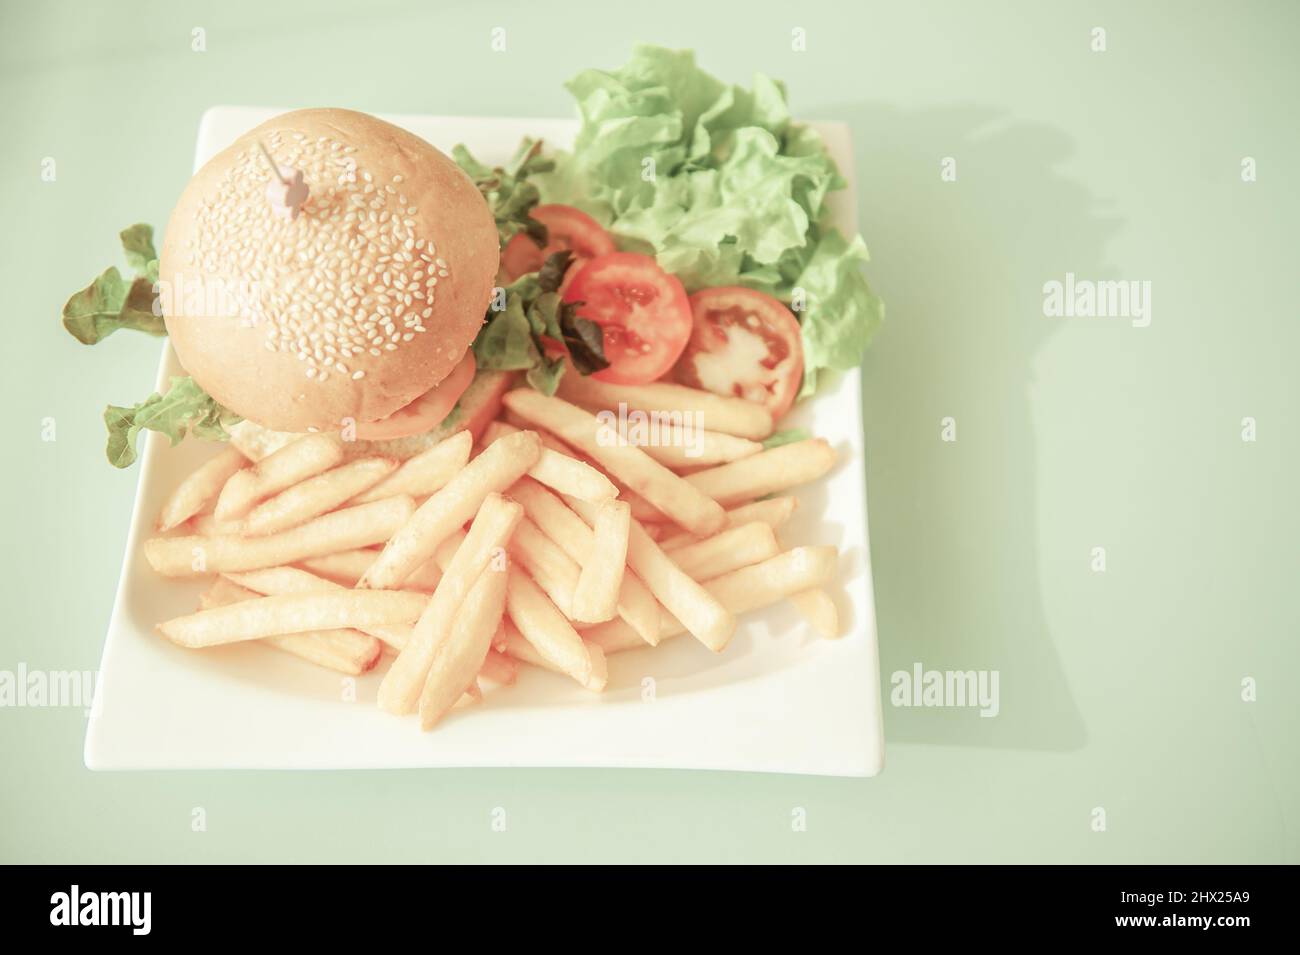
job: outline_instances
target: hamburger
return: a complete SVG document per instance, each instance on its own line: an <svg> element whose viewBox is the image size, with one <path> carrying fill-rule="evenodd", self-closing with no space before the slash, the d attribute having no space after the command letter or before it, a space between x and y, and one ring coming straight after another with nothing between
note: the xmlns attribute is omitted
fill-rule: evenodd
<svg viewBox="0 0 1300 955"><path fill-rule="evenodd" d="M477 374L471 344L483 323L499 265L499 240L493 213L474 182L448 157L421 138L366 114L342 109L307 109L280 115L250 131L203 166L184 189L167 226L158 268L161 312L179 362L202 390L243 420L229 430L233 441L256 460L304 432L341 431L358 452L408 457L460 427L489 421L510 377L505 371ZM267 193L278 186L273 161L286 179L300 175L308 195L291 211ZM202 302L196 314L184 304Z"/></svg>
<svg viewBox="0 0 1300 955"><path fill-rule="evenodd" d="M104 417L108 432L107 457L118 468L134 463L139 434L156 430L176 444L187 436L233 442L250 460L259 460L306 433L339 432L347 456L411 457L460 429L478 436L500 409L501 397L517 376L552 394L570 360L582 375L605 367L600 329L561 297L562 284L575 259L568 249L549 252L547 226L531 215L540 198L528 176L552 169L537 140L525 139L506 166L486 166L458 145L450 158L411 132L360 112L331 108L286 112L248 132L204 165L185 187L168 222L161 252L155 252L152 227L139 223L120 233L134 279L110 267L64 304L63 326L83 344L95 344L122 328L168 337L186 374L134 406L107 406ZM519 276L501 266L502 247L517 240L536 244L543 261L537 271Z"/></svg>

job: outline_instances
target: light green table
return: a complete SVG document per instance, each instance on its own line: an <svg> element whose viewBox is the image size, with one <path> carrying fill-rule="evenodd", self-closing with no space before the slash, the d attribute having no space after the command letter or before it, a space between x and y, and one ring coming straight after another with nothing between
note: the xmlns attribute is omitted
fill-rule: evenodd
<svg viewBox="0 0 1300 955"><path fill-rule="evenodd" d="M94 669L111 605L136 477L103 463L101 406L143 398L156 367L157 345L123 333L93 352L73 344L56 323L62 298L115 258L116 229L141 219L161 225L188 175L198 117L212 103L350 106L371 111L554 116L571 110L560 83L581 65L618 65L634 39L694 47L714 72L741 81L757 68L788 80L797 116L851 121L858 150L862 221L890 318L865 364L872 540L884 673L913 667L999 670L1002 712L887 708L888 768L869 782L675 772L552 771L91 774L80 763L85 715L72 709L0 709L0 861L471 860L1300 861L1300 712L1291 682L1300 668L1295 485L1300 327L1295 291L1300 140L1294 114L1300 10L1295 4L1103 4L1073 11L1048 4L833 4L745 4L737 17L700 3L646 4L642 21L594 3L586 15L541 4L319 4L303 19L269 3L111 5L0 2L0 260L10 337L1 382L8 431L0 668ZM1152 321L1044 317L1042 285L1065 276L1152 282ZM506 27L507 52L490 52L489 31ZM508 809L508 831L491 830L493 808ZM1256 159L1257 182L1242 182L1242 157ZM791 51L791 29L806 30L807 52ZM940 440L942 418L955 418L957 441ZM206 30L206 53L190 50L193 28ZM55 157L57 181L41 181L43 158ZM943 158L956 158L956 182L940 179ZM1105 28L1107 51L1092 52L1093 27ZM1242 441L1242 418L1257 421L1257 441ZM192 832L193 808L206 810L207 832ZM1106 572L1092 570L1093 547L1106 548ZM807 831L791 831L794 808L806 809ZM1092 831L1094 808L1106 810L1106 832ZM1245 677L1256 681L1257 701L1242 701Z"/></svg>

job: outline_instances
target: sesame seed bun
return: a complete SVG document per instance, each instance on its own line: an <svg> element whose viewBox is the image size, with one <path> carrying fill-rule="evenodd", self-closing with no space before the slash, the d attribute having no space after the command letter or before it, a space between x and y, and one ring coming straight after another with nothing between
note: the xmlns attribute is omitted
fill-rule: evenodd
<svg viewBox="0 0 1300 955"><path fill-rule="evenodd" d="M259 425L281 432L339 431L349 418L361 422L381 420L439 383L457 364L481 327L498 268L499 246L493 215L472 181L443 153L409 132L365 114L341 109L310 109L283 114L254 129L206 164L187 185L168 224L160 260L160 298L168 332L182 366L218 402ZM295 218L278 211L266 193L274 175L257 142L264 144L283 171L301 170L310 194Z"/></svg>

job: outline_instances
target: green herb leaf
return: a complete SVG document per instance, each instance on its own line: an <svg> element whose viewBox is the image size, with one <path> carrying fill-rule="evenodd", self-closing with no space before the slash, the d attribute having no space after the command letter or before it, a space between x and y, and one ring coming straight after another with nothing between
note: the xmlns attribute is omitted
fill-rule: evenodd
<svg viewBox="0 0 1300 955"><path fill-rule="evenodd" d="M147 224L137 223L120 232L120 237L128 263L137 274L146 274L151 263L156 262L158 257L153 244L153 227Z"/></svg>
<svg viewBox="0 0 1300 955"><path fill-rule="evenodd" d="M563 342L575 367L584 375L607 368L609 364L603 353L603 333L597 324L576 314L578 303L564 303L557 292L573 254L563 251L550 255L539 272L522 276L503 290L505 308L488 310L485 323L472 345L478 367L487 370L526 370L528 383L547 394L553 394L566 367L563 355L549 356L546 351L548 343Z"/></svg>
<svg viewBox="0 0 1300 955"><path fill-rule="evenodd" d="M554 292L558 291L563 282L565 273L572 263L573 253L569 250L560 250L548 256L538 274L537 278L539 286L543 292Z"/></svg>
<svg viewBox="0 0 1300 955"><path fill-rule="evenodd" d="M514 285L505 290L506 308L498 312L489 312L486 324L472 343L478 369L509 371L530 369L540 363L542 355L536 344L524 303L525 296L516 291Z"/></svg>
<svg viewBox="0 0 1300 955"><path fill-rule="evenodd" d="M563 356L548 358L543 356L540 362L527 372L525 378L530 386L548 396L554 395L565 370L565 362Z"/></svg>
<svg viewBox="0 0 1300 955"><path fill-rule="evenodd" d="M577 371L584 376L609 368L610 362L604 357L603 346L603 331L597 323L577 315L577 305L582 303L565 303L560 310L560 325L562 332L562 338Z"/></svg>
<svg viewBox="0 0 1300 955"><path fill-rule="evenodd" d="M174 447L188 434L207 440L227 440L229 427L241 420L238 416L221 406L188 377L174 377L166 394L154 393L137 405L129 407L108 406L103 416L108 432L106 452L109 462L120 469L130 465L137 459L137 440L141 430L152 430L166 435Z"/></svg>
<svg viewBox="0 0 1300 955"><path fill-rule="evenodd" d="M122 327L157 336L165 335L166 331L160 310L156 309L154 287L158 280L158 258L153 243L153 229L149 224L138 223L121 231L120 238L128 263L137 275L129 284L115 267L110 267L102 273L86 288L75 294L64 304L62 319L65 329L84 344L95 344Z"/></svg>
<svg viewBox="0 0 1300 955"><path fill-rule="evenodd" d="M553 160L541 157L542 141L525 138L511 160L503 167L489 167L477 160L463 144L453 148L453 159L474 181L493 213L497 225L500 243L503 247L515 234L526 233L540 248L547 243L547 231L544 225L530 216L530 211L540 202L536 184L528 181L529 177L553 170Z"/></svg>
<svg viewBox="0 0 1300 955"><path fill-rule="evenodd" d="M93 345L120 328L133 329L157 336L166 335L163 317L154 314L153 281L143 275L128 283L115 267L110 267L98 276L88 287L73 295L63 307L62 319L65 329L84 344Z"/></svg>

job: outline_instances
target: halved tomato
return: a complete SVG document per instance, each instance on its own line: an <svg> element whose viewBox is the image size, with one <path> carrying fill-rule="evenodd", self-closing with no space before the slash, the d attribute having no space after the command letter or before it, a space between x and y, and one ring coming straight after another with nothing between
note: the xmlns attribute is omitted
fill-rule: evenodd
<svg viewBox="0 0 1300 955"><path fill-rule="evenodd" d="M475 376L476 364L472 350L467 350L464 356L442 382L385 418L374 422L356 423L356 437L360 440L385 440L425 433L437 427L450 413Z"/></svg>
<svg viewBox="0 0 1300 955"><path fill-rule="evenodd" d="M741 397L767 406L776 421L790 408L799 389L804 368L800 328L793 314L783 303L763 293L743 287L720 287L701 290L690 296L694 327L690 340L673 373L679 383L723 395Z"/></svg>
<svg viewBox="0 0 1300 955"><path fill-rule="evenodd" d="M547 257L556 251L571 250L578 261L615 252L616 247L611 237L595 220L577 208L559 204L537 205L529 215L547 227L548 241L545 248L539 248L533 240L524 234L517 234L508 242L502 254L501 265L507 282L512 282L521 275L539 270ZM576 261L569 269L568 275L572 275L580 265Z"/></svg>
<svg viewBox="0 0 1300 955"><path fill-rule="evenodd" d="M604 355L611 366L593 375L598 380L621 384L642 384L656 380L671 368L683 351L691 335L692 320L689 300L680 281L663 270L652 257L633 253L617 252L595 258L585 264L572 280L564 294L565 302L582 302L576 313L602 326Z"/></svg>

